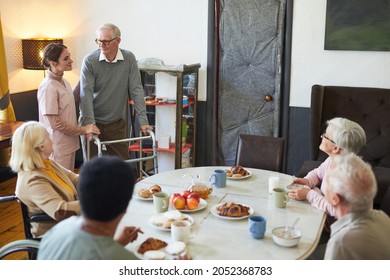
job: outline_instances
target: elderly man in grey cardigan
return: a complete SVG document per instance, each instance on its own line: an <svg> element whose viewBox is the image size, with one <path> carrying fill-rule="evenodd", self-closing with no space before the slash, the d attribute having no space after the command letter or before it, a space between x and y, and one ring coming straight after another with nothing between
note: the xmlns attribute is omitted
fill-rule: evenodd
<svg viewBox="0 0 390 280"><path fill-rule="evenodd" d="M127 117L128 99L134 100L134 107L138 121L143 132L152 128L148 123L145 104L143 87L141 81L140 74L134 54L129 51L118 48L121 41L121 33L118 27L112 24L104 24L97 29L97 37L96 42L100 48L88 54L84 59L82 64L80 84L80 121L82 125L93 123L99 128L101 133L99 136L100 140L105 141L123 139L127 138ZM109 154L118 156L125 160L129 159L128 146L126 142L106 146ZM84 155L84 159L87 159L86 150L87 140L91 139L93 135L87 135L87 137L82 137L82 144ZM90 158L98 153L95 145L91 145Z"/></svg>

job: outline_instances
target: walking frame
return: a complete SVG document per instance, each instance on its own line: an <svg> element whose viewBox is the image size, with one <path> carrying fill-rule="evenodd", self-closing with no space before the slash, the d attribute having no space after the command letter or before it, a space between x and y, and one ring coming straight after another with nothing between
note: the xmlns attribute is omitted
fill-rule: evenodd
<svg viewBox="0 0 390 280"><path fill-rule="evenodd" d="M142 162L147 162L145 161L153 160L153 164L154 174L158 174L158 166L157 155L156 140L155 135L152 130L147 130L148 135L130 138L121 139L108 141L100 141L97 135L93 135L93 142L97 145L98 151L98 157L104 156L102 155L107 152L107 145L124 142L128 142L129 146L133 143L139 141L139 151L138 153L139 157L128 160L125 160L125 162L132 163L139 163L138 168L140 177L149 177L149 174L144 170ZM152 139L152 153L150 156L144 155L142 141L148 139ZM87 151L88 161L90 157L90 145L88 140ZM142 132L139 134L142 135Z"/></svg>

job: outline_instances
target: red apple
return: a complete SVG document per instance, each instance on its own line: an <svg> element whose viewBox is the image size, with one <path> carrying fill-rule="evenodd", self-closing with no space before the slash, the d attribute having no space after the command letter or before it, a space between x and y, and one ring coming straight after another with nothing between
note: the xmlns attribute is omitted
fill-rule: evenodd
<svg viewBox="0 0 390 280"><path fill-rule="evenodd" d="M188 195L187 199L190 198L195 198L199 204L200 200L200 197L198 193L190 193L192 194Z"/></svg>
<svg viewBox="0 0 390 280"><path fill-rule="evenodd" d="M188 210L194 210L198 207L199 203L195 197L188 197L186 201L187 206Z"/></svg>
<svg viewBox="0 0 390 280"><path fill-rule="evenodd" d="M182 196L181 195L176 197L173 200L173 205L176 209L180 210L185 208L186 204L186 199Z"/></svg>
<svg viewBox="0 0 390 280"><path fill-rule="evenodd" d="M185 190L182 194L182 195L186 200L187 198L191 193L189 190Z"/></svg>
<svg viewBox="0 0 390 280"><path fill-rule="evenodd" d="M170 197L170 201L169 199L170 205L174 206L173 205L173 200L177 197L181 196L181 194L177 193L172 194Z"/></svg>

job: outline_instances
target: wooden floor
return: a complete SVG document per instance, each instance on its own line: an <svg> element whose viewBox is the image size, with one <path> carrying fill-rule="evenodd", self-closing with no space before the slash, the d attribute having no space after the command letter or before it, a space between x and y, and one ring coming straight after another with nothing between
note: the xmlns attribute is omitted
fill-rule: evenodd
<svg viewBox="0 0 390 280"><path fill-rule="evenodd" d="M14 201L10 202L6 202L0 203L0 247L12 241L25 238L24 234L22 216L20 207L18 201ZM16 177L0 183L0 196L12 195L15 193ZM26 259L26 253L17 253L6 259Z"/></svg>

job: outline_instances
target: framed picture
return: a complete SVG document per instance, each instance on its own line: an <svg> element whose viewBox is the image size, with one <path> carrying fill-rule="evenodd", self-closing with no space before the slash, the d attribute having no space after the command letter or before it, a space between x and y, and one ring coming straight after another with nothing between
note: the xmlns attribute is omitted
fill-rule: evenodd
<svg viewBox="0 0 390 280"><path fill-rule="evenodd" d="M366 51L390 51L390 0L327 0L326 20L325 41L325 50L343 50Z"/></svg>

